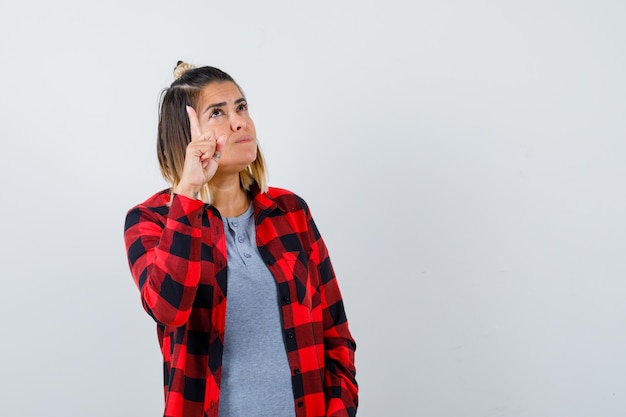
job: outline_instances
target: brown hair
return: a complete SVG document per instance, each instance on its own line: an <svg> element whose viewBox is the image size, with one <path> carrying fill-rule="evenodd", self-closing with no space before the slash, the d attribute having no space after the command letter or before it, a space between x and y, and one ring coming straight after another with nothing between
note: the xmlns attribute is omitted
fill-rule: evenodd
<svg viewBox="0 0 626 417"><path fill-rule="evenodd" d="M241 93L245 96L241 88L231 76L217 68L208 66L198 68L179 60L173 74L176 79L170 86L161 93L158 128L157 147L157 152L160 169L163 176L173 189L180 181L185 159L186 149L191 140L190 122L186 110L187 104L195 109L202 89L212 83L231 82L235 84ZM264 159L259 145L257 143L257 157L250 165L239 174L242 188L248 191L255 182L263 192L267 191L267 171ZM200 192L201 198L209 204L211 200L208 184Z"/></svg>

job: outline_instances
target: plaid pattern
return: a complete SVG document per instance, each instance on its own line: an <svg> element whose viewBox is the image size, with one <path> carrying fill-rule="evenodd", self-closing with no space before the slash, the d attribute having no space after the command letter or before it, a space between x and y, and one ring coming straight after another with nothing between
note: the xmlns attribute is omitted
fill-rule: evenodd
<svg viewBox="0 0 626 417"><path fill-rule="evenodd" d="M164 190L129 211L126 220L124 237L132 275L140 291L144 309L157 322L157 333L164 361L165 417L217 417L219 400L227 296L226 243L222 219L216 209L199 201L176 195L170 200L169 190ZM271 188L265 194L256 189L252 190L257 243L260 253L277 282L285 345L291 370L296 417L356 416L358 385L355 379L354 354L356 345L349 331L342 300L327 250L304 200L286 190Z"/></svg>

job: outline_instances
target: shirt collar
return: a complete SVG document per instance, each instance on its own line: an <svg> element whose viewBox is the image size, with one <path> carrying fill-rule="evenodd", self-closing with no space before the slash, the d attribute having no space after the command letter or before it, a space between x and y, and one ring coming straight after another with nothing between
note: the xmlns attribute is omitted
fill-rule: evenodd
<svg viewBox="0 0 626 417"><path fill-rule="evenodd" d="M250 191L253 201L256 210L263 212L270 212L276 210L282 211L282 210L268 192L262 194L259 187L256 183L251 186Z"/></svg>

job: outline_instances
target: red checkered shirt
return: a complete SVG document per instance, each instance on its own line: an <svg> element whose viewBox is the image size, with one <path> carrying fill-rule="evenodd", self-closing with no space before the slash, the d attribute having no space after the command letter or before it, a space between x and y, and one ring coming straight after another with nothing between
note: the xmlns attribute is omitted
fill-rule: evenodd
<svg viewBox="0 0 626 417"><path fill-rule="evenodd" d="M125 242L132 275L139 289L144 309L157 322L157 333L164 361L165 417L218 417L227 298L227 251L222 218L215 208L200 201L176 195L171 198L169 190L163 190L128 212L125 225ZM256 187L252 190L257 246L277 284L285 346L291 371L296 417L356 416L358 390L355 378L354 353L356 346L349 330L341 296L327 250L304 200L289 191L273 188L262 194Z"/></svg>

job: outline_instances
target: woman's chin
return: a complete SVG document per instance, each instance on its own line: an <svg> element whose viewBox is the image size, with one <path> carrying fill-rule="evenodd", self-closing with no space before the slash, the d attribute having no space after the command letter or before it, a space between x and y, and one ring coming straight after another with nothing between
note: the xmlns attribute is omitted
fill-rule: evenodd
<svg viewBox="0 0 626 417"><path fill-rule="evenodd" d="M237 161L228 161L227 163L223 163L220 161L216 175L220 175L237 174L246 169L255 159L244 159Z"/></svg>

